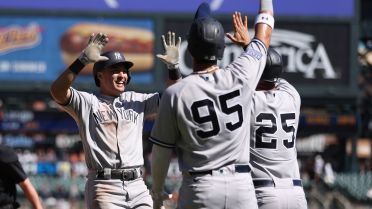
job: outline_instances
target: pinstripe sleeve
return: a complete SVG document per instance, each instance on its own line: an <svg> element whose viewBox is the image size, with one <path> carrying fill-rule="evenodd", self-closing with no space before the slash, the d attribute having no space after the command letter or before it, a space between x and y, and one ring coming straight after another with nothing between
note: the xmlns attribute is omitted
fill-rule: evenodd
<svg viewBox="0 0 372 209"><path fill-rule="evenodd" d="M251 89L255 89L258 83L263 72L264 68L266 64L267 50L265 46L261 41L257 39L253 39L244 52L236 59L232 63L225 68L230 71L237 76L236 77L244 79L250 87Z"/></svg>
<svg viewBox="0 0 372 209"><path fill-rule="evenodd" d="M285 79L281 78L278 81L277 88L278 88L283 91L287 92L293 99L295 103L297 109L300 109L301 103L301 98L298 92L295 88L296 87L292 86L289 82L288 83Z"/></svg>
<svg viewBox="0 0 372 209"><path fill-rule="evenodd" d="M176 142L175 140L179 137L179 133L177 125L176 116L176 111L174 107L175 103L175 97L173 93L169 90L173 88L167 88L167 89L162 96L158 112L149 140L155 144L165 148L174 148Z"/></svg>

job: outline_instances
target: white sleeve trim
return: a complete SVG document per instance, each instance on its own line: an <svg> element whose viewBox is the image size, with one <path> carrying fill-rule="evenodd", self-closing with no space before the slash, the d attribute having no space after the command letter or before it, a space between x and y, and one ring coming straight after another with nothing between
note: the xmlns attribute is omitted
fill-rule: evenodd
<svg viewBox="0 0 372 209"><path fill-rule="evenodd" d="M267 53L267 49L264 43L260 40L256 38L253 38L251 42L256 42L260 44L265 50L265 53ZM249 47L247 47L246 51L247 51Z"/></svg>
<svg viewBox="0 0 372 209"><path fill-rule="evenodd" d="M171 149L177 147L173 144L171 144L163 142L151 136L150 135L149 139L151 142L157 145L162 147Z"/></svg>

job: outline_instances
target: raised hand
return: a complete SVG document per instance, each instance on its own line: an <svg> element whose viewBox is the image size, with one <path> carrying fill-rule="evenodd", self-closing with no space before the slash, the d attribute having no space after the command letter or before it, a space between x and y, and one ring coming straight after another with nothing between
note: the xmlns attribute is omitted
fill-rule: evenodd
<svg viewBox="0 0 372 209"><path fill-rule="evenodd" d="M176 44L176 42L175 33L170 31L167 34L167 40L163 34L162 36L162 40L163 46L165 50L165 54L158 54L156 55L160 60L166 64L168 69L174 69L178 66L179 62L179 52L181 40L181 37L178 37L178 40Z"/></svg>
<svg viewBox="0 0 372 209"><path fill-rule="evenodd" d="M226 33L226 36L234 43L243 47L247 46L250 42L251 40L248 31L248 23L247 16L244 17L244 21L242 20L241 13L239 12L235 12L232 17L232 19L234 34Z"/></svg>
<svg viewBox="0 0 372 209"><path fill-rule="evenodd" d="M103 47L108 43L108 39L107 35L102 33L98 33L97 35L91 33L88 43L87 47L84 49L80 55L79 60L86 65L87 64L96 62L101 61L108 60L108 58L104 56L101 56L101 52Z"/></svg>

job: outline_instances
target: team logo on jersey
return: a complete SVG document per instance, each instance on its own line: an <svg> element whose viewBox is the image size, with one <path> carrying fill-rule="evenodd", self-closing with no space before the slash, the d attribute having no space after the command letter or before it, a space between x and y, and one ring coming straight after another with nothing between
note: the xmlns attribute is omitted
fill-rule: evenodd
<svg viewBox="0 0 372 209"><path fill-rule="evenodd" d="M131 109L129 109L125 110L124 108L119 108L121 109L118 109L119 114L118 115L119 119L130 121L134 123L135 124L137 124L139 116L139 114L133 110Z"/></svg>
<svg viewBox="0 0 372 209"><path fill-rule="evenodd" d="M117 102L115 105L116 109L118 113L118 118L124 120L130 121L134 123L135 124L137 124L139 117L139 112L138 114L135 110L127 108L124 107L124 103Z"/></svg>
<svg viewBox="0 0 372 209"><path fill-rule="evenodd" d="M116 111L110 108L104 107L102 107L98 110L93 113L94 116L97 122L98 123L102 124L107 123L105 124L114 122L118 120L124 120L129 121L135 124L137 124L139 120L139 114L135 111L132 109L125 109L120 103L116 103Z"/></svg>
<svg viewBox="0 0 372 209"><path fill-rule="evenodd" d="M258 51L256 51L256 50L252 48L248 48L245 53L250 56L258 60L260 60L262 56L262 53Z"/></svg>

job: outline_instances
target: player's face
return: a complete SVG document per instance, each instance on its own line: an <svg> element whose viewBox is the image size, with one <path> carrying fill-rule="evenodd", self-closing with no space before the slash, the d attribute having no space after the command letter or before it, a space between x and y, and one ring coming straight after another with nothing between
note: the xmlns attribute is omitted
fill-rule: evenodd
<svg viewBox="0 0 372 209"><path fill-rule="evenodd" d="M106 69L100 72L97 75L100 80L100 89L103 94L111 96L118 96L123 92L124 92L128 79L128 75L126 71L126 69L121 66L117 66L109 69Z"/></svg>

